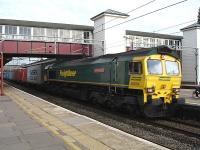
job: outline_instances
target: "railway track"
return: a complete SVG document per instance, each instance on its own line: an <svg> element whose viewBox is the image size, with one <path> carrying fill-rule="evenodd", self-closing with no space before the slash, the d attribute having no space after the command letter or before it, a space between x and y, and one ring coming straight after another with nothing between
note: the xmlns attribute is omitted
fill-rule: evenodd
<svg viewBox="0 0 200 150"><path fill-rule="evenodd" d="M14 84L18 88L19 88L39 97L40 97L65 108L89 117L111 126L119 129L131 134L147 140L167 148L179 150L200 149L200 124L197 120L195 122L182 119L172 118L154 120L137 117L133 117L129 115L116 112L111 112L110 110L100 107L92 105L94 104L79 102L81 101L75 101L69 98L64 98L53 95L50 95L46 93L43 93L40 91L30 89Z"/></svg>
<svg viewBox="0 0 200 150"><path fill-rule="evenodd" d="M198 126L194 126L187 123L176 121L160 120L152 120L154 121L149 121L146 123L150 123L155 126L166 129L182 134L186 135L187 136L198 138L200 137L200 127Z"/></svg>
<svg viewBox="0 0 200 150"><path fill-rule="evenodd" d="M184 120L191 120L195 121L200 122L200 114L199 116L200 112L200 106L196 105L188 105L184 104L186 105L179 105L181 106L177 109L176 113L176 117L179 118L183 119Z"/></svg>
<svg viewBox="0 0 200 150"><path fill-rule="evenodd" d="M186 120L178 118L172 118L174 117L166 119L164 120L169 121L176 123L178 123L190 126L196 128L200 128L200 122L193 120L187 120L189 119Z"/></svg>

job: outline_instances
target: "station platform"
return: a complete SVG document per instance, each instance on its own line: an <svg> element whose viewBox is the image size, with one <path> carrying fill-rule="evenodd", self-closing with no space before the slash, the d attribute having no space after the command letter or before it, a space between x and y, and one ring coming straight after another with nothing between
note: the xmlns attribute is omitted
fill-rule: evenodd
<svg viewBox="0 0 200 150"><path fill-rule="evenodd" d="M180 89L180 96L183 98L185 98L186 104L191 105L196 105L200 106L200 98L195 98L192 96L194 89Z"/></svg>
<svg viewBox="0 0 200 150"><path fill-rule="evenodd" d="M73 150L88 150L86 149L95 150L110 150L114 149L119 150L132 150L130 149L139 150L166 150L168 149L161 146L145 140L126 133L117 129L111 127L92 119L82 115L73 112L39 98L19 90L8 85L5 85L5 92L6 96L0 98L0 149L6 150L10 149L17 150L60 150L66 149Z"/></svg>
<svg viewBox="0 0 200 150"><path fill-rule="evenodd" d="M69 149L65 143L60 139L54 135L47 129L40 124L32 118L26 113L22 110L21 110L19 106L7 96L4 96L0 97L0 150L67 150Z"/></svg>

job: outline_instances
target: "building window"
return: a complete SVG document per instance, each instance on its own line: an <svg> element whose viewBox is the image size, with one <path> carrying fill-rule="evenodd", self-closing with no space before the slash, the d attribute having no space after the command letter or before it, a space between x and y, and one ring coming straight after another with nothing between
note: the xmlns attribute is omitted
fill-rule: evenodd
<svg viewBox="0 0 200 150"><path fill-rule="evenodd" d="M151 46L155 46L155 38L151 38L151 43L150 41L151 45Z"/></svg>
<svg viewBox="0 0 200 150"><path fill-rule="evenodd" d="M175 43L175 47L179 48L181 45L180 46L180 41L176 40Z"/></svg>
<svg viewBox="0 0 200 150"><path fill-rule="evenodd" d="M83 34L84 39L84 43L90 43L88 42L90 41L86 40L90 38L90 36L89 32L84 32L84 36Z"/></svg>
<svg viewBox="0 0 200 150"><path fill-rule="evenodd" d="M0 26L0 34L2 34L2 26Z"/></svg>
<svg viewBox="0 0 200 150"><path fill-rule="evenodd" d="M135 40L135 44L137 44L134 46L138 47L141 47L141 37L137 36Z"/></svg>
<svg viewBox="0 0 200 150"><path fill-rule="evenodd" d="M145 37L143 39L143 43L144 47L148 47L149 45L149 38Z"/></svg>
<svg viewBox="0 0 200 150"><path fill-rule="evenodd" d="M84 39L89 39L89 32L84 32Z"/></svg>
<svg viewBox="0 0 200 150"><path fill-rule="evenodd" d="M19 35L30 36L31 34L31 28L29 27L19 27Z"/></svg>
<svg viewBox="0 0 200 150"><path fill-rule="evenodd" d="M72 38L77 39L82 39L83 32L81 31L77 31L73 30L72 33Z"/></svg>
<svg viewBox="0 0 200 150"><path fill-rule="evenodd" d="M17 26L13 26L7 25L5 27L5 34L8 34L13 35L17 34Z"/></svg>
<svg viewBox="0 0 200 150"><path fill-rule="evenodd" d="M56 29L46 29L46 34L48 42L49 41L54 41L59 39L55 39L58 38L58 30Z"/></svg>
<svg viewBox="0 0 200 150"><path fill-rule="evenodd" d="M72 33L73 42L75 42L82 43L83 41L83 31L79 31L73 30Z"/></svg>
<svg viewBox="0 0 200 150"><path fill-rule="evenodd" d="M0 26L0 38L2 38L2 32L3 34L2 30L2 26Z"/></svg>
<svg viewBox="0 0 200 150"><path fill-rule="evenodd" d="M70 30L62 30L61 28L60 33L60 38L62 39L59 39L63 42L70 42Z"/></svg>
<svg viewBox="0 0 200 150"><path fill-rule="evenodd" d="M168 40L165 40L165 45L169 45L168 42Z"/></svg>
<svg viewBox="0 0 200 150"><path fill-rule="evenodd" d="M33 36L45 36L44 28L33 28Z"/></svg>
<svg viewBox="0 0 200 150"><path fill-rule="evenodd" d="M47 29L46 32L47 37L58 37L58 30L56 29Z"/></svg>
<svg viewBox="0 0 200 150"><path fill-rule="evenodd" d="M35 40L45 40L45 28L33 28L33 37L31 37Z"/></svg>
<svg viewBox="0 0 200 150"><path fill-rule="evenodd" d="M173 46L173 40L169 40L169 45L172 46Z"/></svg>
<svg viewBox="0 0 200 150"><path fill-rule="evenodd" d="M161 39L157 39L157 45L162 45L162 40Z"/></svg>

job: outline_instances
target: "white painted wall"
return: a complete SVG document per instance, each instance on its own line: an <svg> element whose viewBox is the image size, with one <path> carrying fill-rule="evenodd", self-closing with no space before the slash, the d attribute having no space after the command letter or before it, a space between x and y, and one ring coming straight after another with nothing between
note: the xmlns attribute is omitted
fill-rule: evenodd
<svg viewBox="0 0 200 150"><path fill-rule="evenodd" d="M125 29L122 25L108 29L106 28L112 27L112 26L117 24L123 22L125 18L117 16L109 15L105 15L100 18L97 18L94 22L94 40L96 44L94 46L94 56L98 56L106 54L110 54L114 53L125 52L126 50L126 45L124 35L125 37ZM101 40L105 42L102 44Z"/></svg>
<svg viewBox="0 0 200 150"><path fill-rule="evenodd" d="M105 24L105 31L105 54L110 54L124 52L126 51L126 39L124 38L125 34L125 30L126 30L123 25L121 25L113 27L112 26L120 23L124 21L125 19L126 18L121 18L114 16L105 16L105 22L108 22L108 23ZM110 22L107 21L109 21L113 19L116 18L118 18ZM111 27L112 28L108 29L107 28Z"/></svg>
<svg viewBox="0 0 200 150"><path fill-rule="evenodd" d="M196 68L196 63L199 64L199 61L196 62L196 57L195 52L196 52L195 48L197 48L197 39L198 35L200 38L200 34L197 35L197 29L191 29L193 30L189 30L183 31L183 44L182 61L183 82L196 82L196 73L195 66ZM199 73L199 67L198 69L198 75ZM197 60L199 59L198 57Z"/></svg>
<svg viewBox="0 0 200 150"><path fill-rule="evenodd" d="M197 28L196 31L197 36L196 41L196 46L198 49L198 59L197 60L198 66L197 70L198 68L198 82L200 85L200 28Z"/></svg>
<svg viewBox="0 0 200 150"><path fill-rule="evenodd" d="M101 41L105 41L105 33L104 29L105 29L104 25L105 21L105 17L101 17L94 21L94 33L93 31L94 35L93 33L94 39L94 49L93 53L95 53L92 55L96 56L99 56L104 54L104 50L105 48L102 43Z"/></svg>

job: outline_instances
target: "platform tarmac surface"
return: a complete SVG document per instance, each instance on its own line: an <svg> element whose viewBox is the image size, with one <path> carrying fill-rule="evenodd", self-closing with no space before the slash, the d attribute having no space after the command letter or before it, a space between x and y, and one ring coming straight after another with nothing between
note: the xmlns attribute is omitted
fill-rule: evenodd
<svg viewBox="0 0 200 150"><path fill-rule="evenodd" d="M124 132L106 125L82 115L77 114L68 110L48 102L29 94L22 91L16 89L10 86L6 85L5 88L5 92L7 96L0 97L0 150L60 150L70 149L71 150L85 150L89 149L94 150L109 150L113 149L120 150L132 150L130 149L139 150L164 150L168 149L158 145L150 142L128 134Z"/></svg>
<svg viewBox="0 0 200 150"><path fill-rule="evenodd" d="M6 96L2 96L4 97L0 97L0 150L66 150L70 148L67 148L64 142L50 132L49 130L42 126L22 110L21 110L19 106L8 97Z"/></svg>
<svg viewBox="0 0 200 150"><path fill-rule="evenodd" d="M193 105L199 105L200 107L200 98L195 98L192 96L193 92L195 89L180 89L180 97L186 98L185 99L186 104Z"/></svg>

